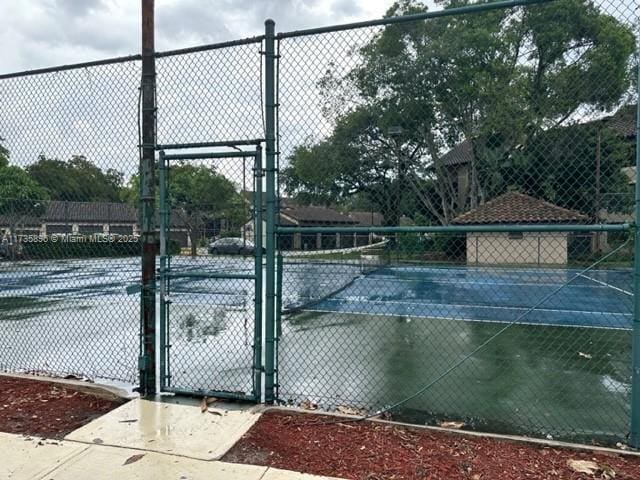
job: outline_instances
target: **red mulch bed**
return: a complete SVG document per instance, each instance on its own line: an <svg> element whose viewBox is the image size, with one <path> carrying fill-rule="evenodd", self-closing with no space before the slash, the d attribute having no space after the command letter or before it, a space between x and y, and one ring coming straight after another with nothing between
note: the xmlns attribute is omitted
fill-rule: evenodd
<svg viewBox="0 0 640 480"><path fill-rule="evenodd" d="M93 395L76 391L70 388L49 382L0 376L0 431L4 432L54 438L60 438L83 425L119 406L123 402L104 399Z"/></svg>
<svg viewBox="0 0 640 480"><path fill-rule="evenodd" d="M493 480L532 479L611 479L611 468L615 473L615 480L640 479L640 457L588 452L478 437L370 422L336 423L336 417L273 411L264 414L253 427L222 459L229 462L256 464L315 474L358 480L445 479ZM566 464L569 459L595 461L602 469L593 475L575 472Z"/></svg>

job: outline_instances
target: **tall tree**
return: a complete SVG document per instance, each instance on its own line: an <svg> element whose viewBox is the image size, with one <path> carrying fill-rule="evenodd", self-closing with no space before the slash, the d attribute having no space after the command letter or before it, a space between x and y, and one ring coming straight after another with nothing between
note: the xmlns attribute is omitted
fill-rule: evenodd
<svg viewBox="0 0 640 480"><path fill-rule="evenodd" d="M234 183L211 167L186 163L178 163L171 166L169 173L169 198L172 224L176 225L180 224L186 228L191 244L191 255L196 256L198 242L208 223L223 220L234 220L244 222L248 221L244 200L238 192ZM137 206L139 201L139 177L136 175L131 178L122 198L132 204Z"/></svg>
<svg viewBox="0 0 640 480"><path fill-rule="evenodd" d="M42 154L36 162L27 168L29 175L47 190L53 200L74 201L119 201L124 182L123 173L112 169L104 171L84 156L74 156L67 161L47 158Z"/></svg>
<svg viewBox="0 0 640 480"><path fill-rule="evenodd" d="M185 163L172 166L169 173L170 179L169 196L174 217L182 221L187 229L191 244L191 255L196 256L199 236L209 221L230 218L242 204L242 200L233 183L210 167L201 166Z"/></svg>
<svg viewBox="0 0 640 480"><path fill-rule="evenodd" d="M378 199L379 207L390 215L387 223L397 223L406 195L415 195L438 223L447 224L459 213L484 201L497 192L487 187L504 171L501 166L515 150L531 144L542 132L559 127L581 111L614 108L630 85L629 64L634 48L634 37L630 29L586 0L568 0L544 5L441 18L436 20L388 25L359 51L360 63L346 75L341 76L330 66L318 85L323 92L323 112L335 125L334 133L320 143L301 146L293 152L284 176L288 193L340 198L362 191ZM455 171L442 162L442 153L465 139L470 143L469 194L465 199L457 195ZM402 0L392 5L387 17L426 11L427 7L418 1ZM468 4L467 0L447 0L443 7L450 8ZM503 179L500 183L507 189L509 179Z"/></svg>

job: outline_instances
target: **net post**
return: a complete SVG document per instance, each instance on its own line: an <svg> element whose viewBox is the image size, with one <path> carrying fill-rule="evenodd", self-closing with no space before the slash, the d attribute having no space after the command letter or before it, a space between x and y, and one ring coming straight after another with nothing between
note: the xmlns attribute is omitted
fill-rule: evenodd
<svg viewBox="0 0 640 480"><path fill-rule="evenodd" d="M636 139L635 204L634 227L633 231L634 241L634 308L632 338L632 372L630 429L629 444L635 448L640 448L640 230L637 225L640 215L640 105L636 104ZM638 79L637 90L640 98L640 62L637 67L637 73ZM638 61L640 59L640 50L637 50Z"/></svg>
<svg viewBox="0 0 640 480"><path fill-rule="evenodd" d="M265 101L266 157L266 278L265 287L266 291L265 340L265 358L264 362L265 374L265 403L270 404L274 402L275 398L275 295L275 181L275 89L275 22L269 18L265 23Z"/></svg>
<svg viewBox="0 0 640 480"><path fill-rule="evenodd" d="M156 255L154 211L155 207L155 167L154 163L156 134L156 101L155 94L156 74L154 50L154 0L142 0L142 73L141 84L142 108L141 115L142 153L140 165L140 177L141 191L140 200L142 247L142 262L141 319L141 337L142 342L139 360L140 390L142 395L146 397L156 395L156 338L155 323L156 319L155 304L155 263Z"/></svg>

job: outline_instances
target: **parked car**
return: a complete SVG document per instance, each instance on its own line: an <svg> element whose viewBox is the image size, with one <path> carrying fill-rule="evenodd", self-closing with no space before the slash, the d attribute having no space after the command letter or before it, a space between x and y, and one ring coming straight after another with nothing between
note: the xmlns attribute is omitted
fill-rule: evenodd
<svg viewBox="0 0 640 480"><path fill-rule="evenodd" d="M209 254L229 254L250 255L254 255L255 251L255 244L251 241L235 237L231 237L227 238L222 238L209 244L208 248Z"/></svg>

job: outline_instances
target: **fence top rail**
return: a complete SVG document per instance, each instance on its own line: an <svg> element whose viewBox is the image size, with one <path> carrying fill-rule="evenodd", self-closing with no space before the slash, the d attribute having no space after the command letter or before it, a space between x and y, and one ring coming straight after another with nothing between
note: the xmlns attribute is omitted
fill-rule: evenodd
<svg viewBox="0 0 640 480"><path fill-rule="evenodd" d="M138 54L116 57L92 61L61 65L22 71L0 74L0 80L38 75L101 66L142 60L142 55ZM261 43L264 39L264 35L235 40L197 46L154 53L156 58L162 58L201 52L238 46Z"/></svg>
<svg viewBox="0 0 640 480"><path fill-rule="evenodd" d="M383 18L379 19L315 28L277 33L276 38L281 39L314 35L340 31L357 29L376 26L381 26L425 20L442 17L483 12L492 10L513 8L519 6L526 6L553 2L558 0L501 0L484 3L477 3L461 7L439 10L425 13Z"/></svg>
<svg viewBox="0 0 640 480"><path fill-rule="evenodd" d="M317 34L369 27L424 20L441 17L523 6L547 3L557 0L502 0L494 2L475 4L462 7L446 9L418 14L387 18L302 30L283 32L276 35L277 39L306 36ZM93 61L62 65L10 73L0 74L0 80L44 74L134 61L139 61L143 58L140 54L136 54ZM265 34L241 39L159 52L154 53L156 58L162 58L244 45L260 43L265 39Z"/></svg>
<svg viewBox="0 0 640 480"><path fill-rule="evenodd" d="M276 228L278 233L300 233L304 234L321 233L468 233L482 233L531 232L584 232L605 231L610 232L631 230L631 224L626 223L622 224L529 224L463 225L433 226L394 226L390 227L362 226L308 227L292 226Z"/></svg>
<svg viewBox="0 0 640 480"><path fill-rule="evenodd" d="M165 160L190 160L211 159L234 158L248 158L257 156L257 151L246 151L224 152L209 152L193 153L171 154L165 154L162 150L160 153Z"/></svg>
<svg viewBox="0 0 640 480"><path fill-rule="evenodd" d="M158 144L153 147L157 150L172 150L181 149L204 148L225 147L248 146L252 146L254 145L259 146L265 139L251 139L249 140L237 140L227 141L205 142L186 143L166 144Z"/></svg>
<svg viewBox="0 0 640 480"><path fill-rule="evenodd" d="M161 58L201 52L238 46L261 43L265 37L264 35L260 35L251 37L234 40L210 44L201 45L190 47L165 51L155 53L156 58Z"/></svg>
<svg viewBox="0 0 640 480"><path fill-rule="evenodd" d="M59 72L113 64L124 63L131 61L140 61L143 57L139 54L134 55L124 56L93 61L49 67L10 73L0 75L0 80L4 80L14 78L32 76L43 74Z"/></svg>

